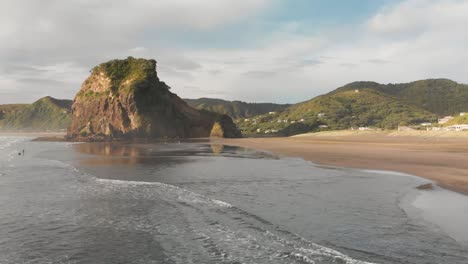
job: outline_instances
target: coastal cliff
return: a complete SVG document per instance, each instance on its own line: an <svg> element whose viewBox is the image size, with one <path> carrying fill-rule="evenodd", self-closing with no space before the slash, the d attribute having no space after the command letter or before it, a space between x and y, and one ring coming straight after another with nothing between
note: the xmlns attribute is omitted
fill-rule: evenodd
<svg viewBox="0 0 468 264"><path fill-rule="evenodd" d="M78 141L108 141L118 139L134 139L181 138L218 137L240 137L241 134L230 117L209 112L197 110L191 107L174 93L170 92L170 87L158 78L156 70L156 60L129 58L122 60L113 60L96 66L82 85L73 102L72 109L72 120L68 130L67 136L69 140Z"/></svg>

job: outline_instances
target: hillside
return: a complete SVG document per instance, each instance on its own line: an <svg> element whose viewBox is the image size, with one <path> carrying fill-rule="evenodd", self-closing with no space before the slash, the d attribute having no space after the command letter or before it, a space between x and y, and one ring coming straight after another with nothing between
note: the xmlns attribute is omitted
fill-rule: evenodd
<svg viewBox="0 0 468 264"><path fill-rule="evenodd" d="M462 112L468 112L468 85L459 83L446 79L429 79L427 80L422 80L409 83L395 84L387 84L387 85L371 82L355 82L338 89L333 92L338 92L359 89L369 89L384 93L393 96L410 105L416 106L433 113L441 116L446 115L456 115Z"/></svg>
<svg viewBox="0 0 468 264"><path fill-rule="evenodd" d="M198 99L184 99L189 105L197 109L201 110L205 110L221 114L225 114L235 119L240 118L247 118L272 112L282 111L291 105L284 104L262 103L248 103L240 101L228 101L219 99L207 98L200 98Z"/></svg>
<svg viewBox="0 0 468 264"><path fill-rule="evenodd" d="M237 124L245 134L267 134L292 135L300 133L323 130L333 130L364 127L371 127L385 129L394 129L401 125L418 124L424 122L436 122L438 115L410 103L404 100L375 88L380 86L374 83L353 83L353 84L343 87L324 95L316 97L308 101L296 104L277 114L258 116L246 122L241 120L237 120Z"/></svg>
<svg viewBox="0 0 468 264"><path fill-rule="evenodd" d="M239 137L240 133L229 116L194 109L175 94L169 91L170 87L160 80L157 74L155 60L140 59L129 57L123 60L114 60L103 63L93 68L89 77L84 81L73 102L72 109L72 121L68 129L68 139L75 141L105 141L125 139L189 138L198 137Z"/></svg>
<svg viewBox="0 0 468 264"><path fill-rule="evenodd" d="M25 131L57 131L66 129L70 122L70 118L71 100L61 100L50 97L44 97L29 105L25 104L19 105L4 105L0 106L0 130L9 131L16 131L20 130Z"/></svg>
<svg viewBox="0 0 468 264"><path fill-rule="evenodd" d="M461 124L468 124L468 115L464 114L466 115L460 116L462 115L456 116L451 120L444 124L444 126L449 126Z"/></svg>

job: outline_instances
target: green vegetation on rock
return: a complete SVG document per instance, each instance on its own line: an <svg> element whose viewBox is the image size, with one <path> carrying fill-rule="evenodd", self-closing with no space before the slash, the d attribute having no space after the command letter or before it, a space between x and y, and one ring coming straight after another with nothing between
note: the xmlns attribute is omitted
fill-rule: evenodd
<svg viewBox="0 0 468 264"><path fill-rule="evenodd" d="M127 59L109 61L96 66L81 87L74 101L72 108L72 121L68 131L68 139L73 140L95 141L121 139L146 139L169 138L204 137L210 136L214 124L221 126L223 132L215 131L217 136L221 134L225 137L236 137L241 136L230 117L210 112L194 109L176 95L170 92L170 87L160 80L156 73L156 60L138 59L129 56Z"/></svg>

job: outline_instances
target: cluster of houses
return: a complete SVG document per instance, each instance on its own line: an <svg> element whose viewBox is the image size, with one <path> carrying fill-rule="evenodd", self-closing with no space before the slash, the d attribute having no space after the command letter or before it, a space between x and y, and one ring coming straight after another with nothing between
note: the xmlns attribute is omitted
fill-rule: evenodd
<svg viewBox="0 0 468 264"><path fill-rule="evenodd" d="M448 131L463 131L468 130L468 124L458 124L450 126L441 126L455 118L452 116L446 116L437 120L438 126L433 126L433 123L427 122L420 123L417 127L401 126L397 127L399 131L405 131L414 130L418 129L425 128L425 130ZM305 119L295 120L291 121L287 119L279 119L275 121L275 120L270 121L271 124L275 122L280 123L288 123L293 124L301 122L305 122ZM280 132L276 129L267 129L263 131L261 128L256 130L257 133L272 134ZM367 126L357 127L357 131L358 130L363 131L376 130ZM246 119L243 121L248 122L252 121L254 125L257 124L257 119ZM318 113L317 116L319 118L323 118L326 116L325 113ZM322 129L327 129L330 128L326 125L320 125L319 128ZM277 112L269 112L268 115L275 115ZM468 113L462 112L460 116L468 115ZM360 92L357 89L356 93ZM356 128L351 128L352 130L356 129Z"/></svg>
<svg viewBox="0 0 468 264"><path fill-rule="evenodd" d="M468 124L458 124L444 127L440 125L444 125L450 121L455 118L452 116L445 116L445 117L438 119L438 125L440 126L433 126L433 124L428 122L421 123L420 126L426 128L426 130L441 131L463 131L468 130ZM416 129L410 127L404 126L399 126L398 129L400 131L405 131L414 130ZM463 112L459 114L462 116L468 115L468 113Z"/></svg>
<svg viewBox="0 0 468 264"><path fill-rule="evenodd" d="M268 129L264 131L264 134L278 133L279 131L280 130L272 129ZM257 133L261 133L262 131L261 129L257 129Z"/></svg>
<svg viewBox="0 0 468 264"><path fill-rule="evenodd" d="M301 122L305 122L305 119L301 119L296 121L294 120L290 121L287 119L281 120L283 119L279 119L278 118L277 123L289 123L293 124Z"/></svg>

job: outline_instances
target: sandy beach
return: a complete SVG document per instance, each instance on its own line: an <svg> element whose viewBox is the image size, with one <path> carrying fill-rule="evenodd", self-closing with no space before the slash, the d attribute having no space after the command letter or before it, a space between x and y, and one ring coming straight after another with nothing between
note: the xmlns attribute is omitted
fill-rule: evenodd
<svg viewBox="0 0 468 264"><path fill-rule="evenodd" d="M400 132L370 131L338 131L302 135L284 138L260 138L226 139L221 140L222 143L272 152L283 156L298 157L318 164L353 168L395 171L415 175L432 180L442 187L468 195L468 133L458 132Z"/></svg>

